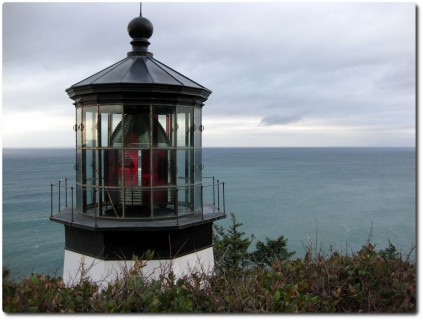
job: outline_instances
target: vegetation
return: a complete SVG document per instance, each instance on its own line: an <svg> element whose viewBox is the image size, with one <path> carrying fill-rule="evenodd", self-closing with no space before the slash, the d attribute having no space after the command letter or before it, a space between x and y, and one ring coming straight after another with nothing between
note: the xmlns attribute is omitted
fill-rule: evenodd
<svg viewBox="0 0 423 320"><path fill-rule="evenodd" d="M125 271L121 279L102 288L97 284L84 279L72 287L65 286L61 278L35 274L18 281L11 280L9 270L3 270L3 311L8 313L17 312L23 313L32 312L94 312L98 313L129 312L233 313L248 312L284 313L303 312L314 313L353 312L416 313L416 266L390 243L388 248L379 251L368 241L358 252L348 255L333 251L326 256L308 246L304 258L292 259L293 252L287 250L287 240L282 236L275 240L258 241L254 252L248 254L248 248L252 241L252 237L246 237L238 228L242 226L232 215L232 223L228 230L218 227L214 236L216 271L213 275L195 273L190 276L177 279L173 273L164 274L157 280L151 280L142 274L143 261L137 260L133 268Z"/></svg>

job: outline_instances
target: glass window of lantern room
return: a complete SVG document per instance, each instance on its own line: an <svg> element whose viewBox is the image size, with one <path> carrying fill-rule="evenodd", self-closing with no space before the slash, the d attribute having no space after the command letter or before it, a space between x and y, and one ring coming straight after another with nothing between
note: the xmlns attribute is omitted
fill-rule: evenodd
<svg viewBox="0 0 423 320"><path fill-rule="evenodd" d="M82 135L83 139L82 144L83 147L97 147L97 106L88 106L83 108L82 123Z"/></svg>
<svg viewBox="0 0 423 320"><path fill-rule="evenodd" d="M82 195L83 191L83 187L81 186L82 182L82 151L79 147L76 150L76 163L75 167L76 175L76 206L78 211L82 212L82 201L83 197Z"/></svg>
<svg viewBox="0 0 423 320"><path fill-rule="evenodd" d="M185 147L191 147L193 142L192 132L193 122L193 107L177 107L177 144L178 148Z"/></svg>
<svg viewBox="0 0 423 320"><path fill-rule="evenodd" d="M97 160L97 149L96 151L97 143L97 106L83 106L82 111L81 124L79 128L81 132L82 141L81 145L82 149L77 151L77 159L81 166L80 168L81 172L81 181L82 199L79 197L82 202L82 206L80 205L80 200L77 205L82 209L83 213L90 213L95 211L95 206L97 199L97 175L96 170L98 165Z"/></svg>
<svg viewBox="0 0 423 320"><path fill-rule="evenodd" d="M199 212L197 211L201 211L202 207L202 195L201 186L198 185L194 187L194 211Z"/></svg>
<svg viewBox="0 0 423 320"><path fill-rule="evenodd" d="M178 215L181 216L190 214L194 212L194 188L191 184L191 186L187 186L178 188Z"/></svg>
<svg viewBox="0 0 423 320"><path fill-rule="evenodd" d="M174 148L175 144L175 106L153 106L152 113L152 145L154 149L152 151L152 185L153 187L160 186L168 186L176 184L176 175L175 152Z"/></svg>
<svg viewBox="0 0 423 320"><path fill-rule="evenodd" d="M83 163L83 177L84 191L83 200L84 204L83 206L85 213L87 208L94 207L96 200L96 193L97 189L96 187L97 181L96 177L97 161L96 157L97 157L97 149L82 149L82 155L84 160Z"/></svg>
<svg viewBox="0 0 423 320"><path fill-rule="evenodd" d="M167 106L153 106L152 119L152 139L153 147L163 148L167 148L174 147L175 143L174 134L174 121L175 107Z"/></svg>
<svg viewBox="0 0 423 320"><path fill-rule="evenodd" d="M99 154L100 155L99 166L100 177L98 182L100 186L98 203L100 215L105 216L118 217L122 213L117 209L121 203L121 191L119 187L119 165L121 162L122 134L123 130L122 117L122 105L99 105L99 111L98 138L100 147Z"/></svg>
<svg viewBox="0 0 423 320"><path fill-rule="evenodd" d="M151 172L152 168L151 159L151 141L152 137L151 126L151 105L137 105L135 106L124 106L124 110L122 135L124 147L120 155L120 160L118 166L118 185L122 187L124 196L122 197L124 210L124 218L139 217L151 217L151 192L150 192L152 177Z"/></svg>
<svg viewBox="0 0 423 320"><path fill-rule="evenodd" d="M183 149L185 150L178 150L177 153L177 186L181 186L194 183L193 182L193 174L194 170L193 161L193 150L187 149Z"/></svg>
<svg viewBox="0 0 423 320"><path fill-rule="evenodd" d="M124 144L126 148L149 148L151 141L150 118L150 106L124 106L124 112L123 127L122 132Z"/></svg>
<svg viewBox="0 0 423 320"><path fill-rule="evenodd" d="M194 108L194 144L195 148L194 163L194 182L197 183L201 183L202 179L202 129L201 108Z"/></svg>
<svg viewBox="0 0 423 320"><path fill-rule="evenodd" d="M83 199L82 192L83 192L81 184L82 182L82 152L81 148L82 140L82 107L76 107L76 120L74 128L76 137L76 162L74 167L76 176L76 207L78 211L82 212L83 208L82 207L82 197Z"/></svg>
<svg viewBox="0 0 423 320"><path fill-rule="evenodd" d="M122 117L122 105L99 105L99 118L100 122L99 127L99 145L104 148L111 147L121 147L122 139L122 135L120 132L122 124L121 125Z"/></svg>

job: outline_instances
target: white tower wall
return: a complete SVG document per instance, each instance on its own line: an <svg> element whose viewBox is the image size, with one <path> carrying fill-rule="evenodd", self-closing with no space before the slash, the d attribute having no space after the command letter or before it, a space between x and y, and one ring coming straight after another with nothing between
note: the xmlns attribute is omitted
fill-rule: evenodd
<svg viewBox="0 0 423 320"><path fill-rule="evenodd" d="M71 286L79 282L81 277L97 283L102 287L124 276L125 272L130 270L134 265L134 260L103 260L69 250L65 249L64 262L63 279L65 284ZM161 274L166 275L172 271L177 278L197 272L204 274L211 274L214 269L214 261L213 248L209 247L195 252L171 259L154 260L144 261L145 265L142 269L142 274L151 279L158 279Z"/></svg>

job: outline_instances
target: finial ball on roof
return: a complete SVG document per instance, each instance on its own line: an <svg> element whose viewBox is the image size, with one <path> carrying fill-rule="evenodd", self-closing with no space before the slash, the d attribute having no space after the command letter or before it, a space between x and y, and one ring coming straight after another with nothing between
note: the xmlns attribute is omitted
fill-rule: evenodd
<svg viewBox="0 0 423 320"><path fill-rule="evenodd" d="M147 39L151 37L153 32L153 26L151 22L147 19L141 16L140 16L131 20L128 25L127 29L130 37L134 39L139 38L147 38Z"/></svg>

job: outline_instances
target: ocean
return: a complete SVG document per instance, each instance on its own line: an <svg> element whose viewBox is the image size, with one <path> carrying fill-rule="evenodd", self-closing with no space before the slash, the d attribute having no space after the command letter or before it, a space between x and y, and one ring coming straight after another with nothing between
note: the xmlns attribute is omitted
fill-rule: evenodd
<svg viewBox="0 0 423 320"><path fill-rule="evenodd" d="M223 226L229 226L231 212L235 214L237 221L243 224L240 228L248 237L254 234L254 241L276 238L281 235L288 239L288 249L296 252L296 257L304 257L305 248L310 242L323 253L329 254L334 249L349 255L360 249L369 238L378 250L386 248L390 242L404 253L408 253L416 243L416 152L414 148L203 148L204 176L214 176L225 183L225 201L228 218L217 223ZM50 211L50 184L60 179L67 178L74 180L74 163L75 153L73 149L3 149L2 218L3 267L10 267L14 276L23 276L34 272L61 275L63 266L64 244L64 230L63 225L49 221Z"/></svg>

